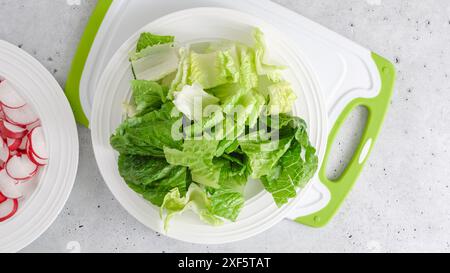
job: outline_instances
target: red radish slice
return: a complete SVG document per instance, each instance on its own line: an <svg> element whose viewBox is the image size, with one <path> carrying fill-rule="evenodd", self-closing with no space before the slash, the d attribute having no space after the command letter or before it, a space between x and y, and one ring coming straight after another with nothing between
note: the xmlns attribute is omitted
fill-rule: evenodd
<svg viewBox="0 0 450 273"><path fill-rule="evenodd" d="M45 141L43 132L42 127L36 127L30 132L28 136L29 142L30 147L29 148L35 156L39 158L40 159L48 159L48 155Z"/></svg>
<svg viewBox="0 0 450 273"><path fill-rule="evenodd" d="M19 180L27 180L33 177L36 173L38 169L38 166L32 162L28 156L28 155L24 154L22 155L16 155L10 158L6 164L5 169L7 173L12 179Z"/></svg>
<svg viewBox="0 0 450 273"><path fill-rule="evenodd" d="M48 164L48 160L46 159L42 159L38 157L34 154L30 148L30 145L27 146L29 146L26 153L31 161L35 164L39 166L44 166Z"/></svg>
<svg viewBox="0 0 450 273"><path fill-rule="evenodd" d="M14 125L7 121L3 120L4 121L0 121L0 133L4 139L5 138L20 139L24 137L27 133L27 131L25 128Z"/></svg>
<svg viewBox="0 0 450 273"><path fill-rule="evenodd" d="M0 222L3 222L9 219L14 216L17 212L19 205L18 200L16 199L8 199L7 201L0 205L3 206L1 207L9 205L10 209L8 209L9 213L4 216L0 215Z"/></svg>
<svg viewBox="0 0 450 273"><path fill-rule="evenodd" d="M29 105L28 104L16 109L13 109L4 107L3 110L6 120L11 123L15 125L24 127L33 123L37 122L39 118L38 118L37 114L33 111Z"/></svg>
<svg viewBox="0 0 450 273"><path fill-rule="evenodd" d="M7 170L4 170L0 171L0 192L6 197L10 199L17 199L22 197L23 193L20 184L9 176L6 171Z"/></svg>
<svg viewBox="0 0 450 273"><path fill-rule="evenodd" d="M0 204L1 204L7 200L9 198L5 197L0 191Z"/></svg>
<svg viewBox="0 0 450 273"><path fill-rule="evenodd" d="M17 93L15 89L6 81L2 81L0 84L0 101L2 105L8 108L15 109L23 107L26 103Z"/></svg>
<svg viewBox="0 0 450 273"><path fill-rule="evenodd" d="M16 151L21 145L23 141L23 139L14 139L8 138L7 141L8 147L10 151Z"/></svg>
<svg viewBox="0 0 450 273"><path fill-rule="evenodd" d="M37 120L37 121L33 123L26 126L26 127L29 132L35 128L41 126L40 120Z"/></svg>
<svg viewBox="0 0 450 273"><path fill-rule="evenodd" d="M0 161L4 163L6 163L8 160L10 156L10 151L7 144L2 140L4 139L0 139Z"/></svg>

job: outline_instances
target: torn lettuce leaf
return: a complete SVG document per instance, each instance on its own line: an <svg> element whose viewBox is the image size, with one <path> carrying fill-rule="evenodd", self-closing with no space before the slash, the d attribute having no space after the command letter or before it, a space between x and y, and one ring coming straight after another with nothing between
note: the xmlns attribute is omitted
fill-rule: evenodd
<svg viewBox="0 0 450 273"><path fill-rule="evenodd" d="M263 141L255 140L257 141L249 140L240 140L239 143L242 150L248 157L250 167L252 172L251 174L252 178L258 179L271 173L272 169L276 166L278 161L284 154L289 148L294 137L294 135L290 136L287 136L278 140L267 140Z"/></svg>
<svg viewBox="0 0 450 273"><path fill-rule="evenodd" d="M115 150L122 154L128 154L160 157L164 157L164 147L177 148L182 148L182 140L173 139L173 127L175 123L179 121L181 117L172 115L174 107L173 103L165 103L161 109L146 114L141 117L130 118L125 121L117 128L115 133L110 137L110 143Z"/></svg>
<svg viewBox="0 0 450 273"><path fill-rule="evenodd" d="M223 220L218 217L211 212L211 202L206 193L206 190L194 183L191 184L187 193L185 197L182 197L177 187L175 188L168 193L165 197L162 205L160 209L160 213L164 223L164 229L167 231L169 227L170 220L175 216L181 214L187 210L191 210L197 214L203 222L215 226L223 224Z"/></svg>
<svg viewBox="0 0 450 273"><path fill-rule="evenodd" d="M179 150L165 147L164 151L167 162L173 165L177 165L189 167L192 176L192 180L200 184L214 188L220 187L219 183L221 168L222 166L213 162L219 141L202 139L203 140L184 140L183 149Z"/></svg>
<svg viewBox="0 0 450 273"><path fill-rule="evenodd" d="M152 34L153 33L144 32L143 34L142 32L138 40L136 48L136 52L138 53L147 48L148 47L152 47L156 45L165 44L174 42L175 38L174 36L163 36Z"/></svg>
<svg viewBox="0 0 450 273"><path fill-rule="evenodd" d="M297 97L293 91L291 85L284 81L282 81L271 85L268 87L269 101L268 108L269 106L269 115L278 115L282 113L288 113L292 111L293 103L297 98Z"/></svg>
<svg viewBox="0 0 450 273"><path fill-rule="evenodd" d="M294 198L298 188L303 188L309 180L311 180L318 168L318 160L315 149L311 146L307 132L306 124L301 118L295 117L291 117L283 115L280 119L280 132L292 134L294 137L290 147L266 176L260 178L266 190L271 193L277 205L280 207L288 202L290 198Z"/></svg>
<svg viewBox="0 0 450 273"><path fill-rule="evenodd" d="M172 189L177 188L183 197L187 190L188 183L187 176L187 168L168 164L163 158L157 158L145 156L127 155L123 154L119 156L118 166L119 164L119 172L127 184L146 199L156 206L161 206L165 197Z"/></svg>
<svg viewBox="0 0 450 273"><path fill-rule="evenodd" d="M172 100L173 100L173 96L174 92L181 91L183 87L189 83L190 69L190 50L191 49L183 47L179 49L179 62L177 71L175 77L172 82L169 91L168 98Z"/></svg>
<svg viewBox="0 0 450 273"><path fill-rule="evenodd" d="M197 83L201 85L205 89L210 89L224 84L237 82L239 79L239 69L238 65L233 57L233 53L232 50L226 50L222 51L218 51L209 53L202 53L190 52L190 69L189 82L190 84Z"/></svg>
<svg viewBox="0 0 450 273"><path fill-rule="evenodd" d="M179 60L176 47L171 43L169 44L160 44L153 46L149 46L137 53L133 53L130 55L130 59L135 78L141 80L158 81L169 75L177 70Z"/></svg>
<svg viewBox="0 0 450 273"><path fill-rule="evenodd" d="M248 47L243 45L238 47L238 51L240 63L240 67L239 71L240 75L240 79L239 84L243 89L248 90L258 87L258 76L256 64L256 55L254 49Z"/></svg>
<svg viewBox="0 0 450 273"><path fill-rule="evenodd" d="M230 156L219 160L222 165L219 184L221 185L218 189L210 188L208 190L211 202L211 212L216 215L235 222L245 203L244 194L245 186L248 179L248 174L246 171L246 166L236 158Z"/></svg>
<svg viewBox="0 0 450 273"><path fill-rule="evenodd" d="M136 111L135 115L140 116L161 108L161 107L166 101L166 95L164 90L162 86L157 83L152 81L138 80L132 80L131 83L133 97L136 107Z"/></svg>
<svg viewBox="0 0 450 273"><path fill-rule="evenodd" d="M174 95L175 98L173 102L179 111L185 115L188 119L195 121L200 121L204 116L204 110L209 106L218 105L219 99L209 94L204 91L201 85L196 83L191 86L189 85L184 86L180 92L175 92Z"/></svg>
<svg viewBox="0 0 450 273"><path fill-rule="evenodd" d="M256 28L253 35L255 40L255 58L256 70L259 76L266 76L273 81L277 82L282 79L281 71L286 68L283 66L268 64L266 53L266 44L264 34L260 29Z"/></svg>

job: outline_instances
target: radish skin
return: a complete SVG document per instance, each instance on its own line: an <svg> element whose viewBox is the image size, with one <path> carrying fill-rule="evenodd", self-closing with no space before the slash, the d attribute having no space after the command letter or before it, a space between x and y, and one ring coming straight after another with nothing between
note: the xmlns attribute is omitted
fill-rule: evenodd
<svg viewBox="0 0 450 273"><path fill-rule="evenodd" d="M2 106L12 109L17 109L23 107L26 103L17 93L15 89L5 80L0 83L0 102Z"/></svg>
<svg viewBox="0 0 450 273"><path fill-rule="evenodd" d="M27 154L23 154L21 155L16 155L11 157L8 161L5 166L5 169L7 173L12 179L20 181L27 180L33 177L36 173L38 169L38 166L30 160L30 159Z"/></svg>
<svg viewBox="0 0 450 273"><path fill-rule="evenodd" d="M20 186L18 182L10 177L7 173L6 170L2 170L1 172L0 170L0 191L3 195L9 199L17 199L22 197L23 193Z"/></svg>
<svg viewBox="0 0 450 273"><path fill-rule="evenodd" d="M5 201L9 201L13 202L13 206L11 210L8 214L4 216L0 216L0 222L4 222L14 216L17 212L19 205L18 200L16 199L9 199ZM6 202L3 202L2 206L4 206Z"/></svg>

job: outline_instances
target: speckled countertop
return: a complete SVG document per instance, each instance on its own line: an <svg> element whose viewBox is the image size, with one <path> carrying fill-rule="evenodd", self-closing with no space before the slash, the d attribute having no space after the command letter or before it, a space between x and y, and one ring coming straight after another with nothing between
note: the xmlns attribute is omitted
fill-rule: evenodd
<svg viewBox="0 0 450 273"><path fill-rule="evenodd" d="M126 212L114 198L105 185L94 161L89 130L79 127L80 161L75 187L62 213L54 223L39 239L22 251L29 252L65 252L78 247L84 252L215 252L219 251L272 252L321 252L342 251L347 252L450 251L450 151L450 46L450 4L447 0L411 1L395 0L275 0L281 4L394 61L398 70L398 78L389 113L382 132L364 171L339 213L325 229L312 229L286 220L260 235L238 243L214 246L204 246L185 243L169 239L146 228ZM78 42L96 0L0 0L0 38L16 44L40 60L63 86ZM343 135L343 140L351 138L355 133L349 131Z"/></svg>

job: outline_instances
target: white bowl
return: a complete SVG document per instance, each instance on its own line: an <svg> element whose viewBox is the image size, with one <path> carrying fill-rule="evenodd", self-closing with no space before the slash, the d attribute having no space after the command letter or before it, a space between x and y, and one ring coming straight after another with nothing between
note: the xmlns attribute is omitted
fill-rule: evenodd
<svg viewBox="0 0 450 273"><path fill-rule="evenodd" d="M40 117L46 140L49 157L49 164L41 172L36 182L36 187L32 192L28 192L23 200L20 200L20 207L15 216L4 222L0 223L0 252L16 252L29 244L36 239L50 226L64 206L70 194L76 175L78 163L78 141L76 124L69 104L62 89L50 73L34 58L16 46L0 40L0 77L7 79L17 90L20 94L34 109Z"/></svg>
<svg viewBox="0 0 450 273"><path fill-rule="evenodd" d="M259 27L265 34L270 58L290 68L284 75L293 86L298 96L293 113L305 119L308 125L311 142L317 149L319 158L322 159L326 146L327 123L325 103L315 77L305 58L296 46L274 28L263 21L247 14L231 10L218 8L197 8L177 12L163 17L149 24L129 38L114 55L107 66L96 88L91 119L92 139L97 163L106 183L116 198L126 210L141 222L156 231L164 233L158 209L129 188L119 174L117 164L117 154L110 145L109 138L122 121L122 103L130 98L130 82L132 75L127 54L134 49L140 33L146 31L162 35L174 35L177 41L183 44L201 41L224 39L239 41L248 44L254 44L251 34L254 27ZM299 191L299 196L280 209L276 206L271 195L260 187L246 188L248 199L236 223L228 222L222 226L214 227L202 223L195 214L187 213L174 218L166 235L181 240L195 243L210 244L225 243L244 239L262 232L282 220L300 200L305 189Z"/></svg>

